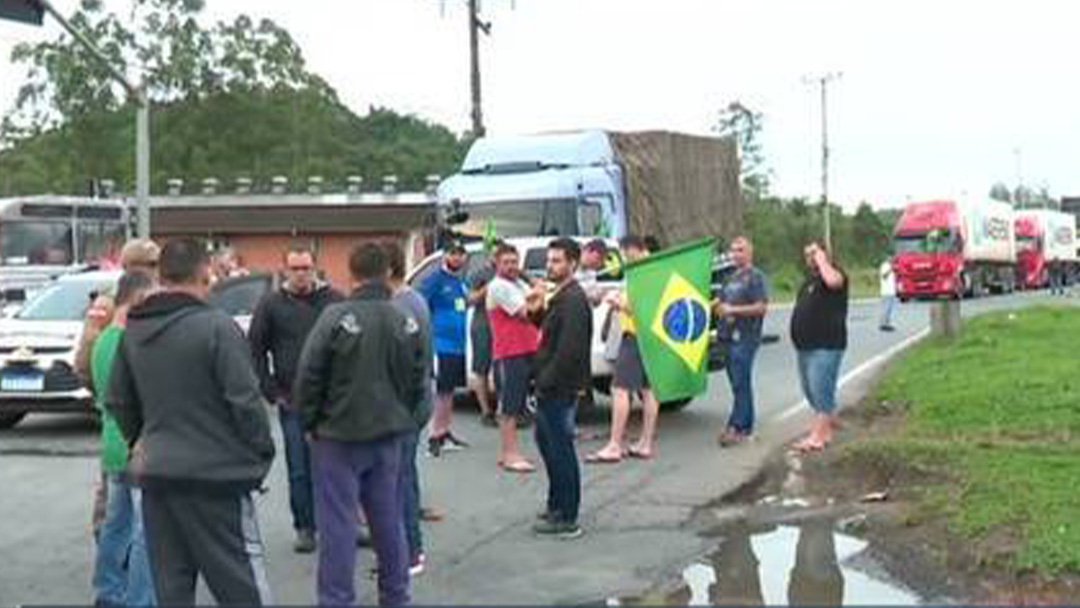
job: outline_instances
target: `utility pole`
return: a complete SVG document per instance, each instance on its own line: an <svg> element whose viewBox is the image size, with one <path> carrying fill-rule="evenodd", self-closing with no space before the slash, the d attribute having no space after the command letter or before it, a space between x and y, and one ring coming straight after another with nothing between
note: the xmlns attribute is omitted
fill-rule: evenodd
<svg viewBox="0 0 1080 608"><path fill-rule="evenodd" d="M106 68L112 78L120 83L125 89L129 97L137 103L136 128L136 174L137 236L141 238L150 238L149 192L150 160L150 141L149 114L150 104L145 84L137 85L131 82L124 73L115 67L99 48L54 8L49 0L35 0L37 4L49 14L81 45Z"/></svg>
<svg viewBox="0 0 1080 608"><path fill-rule="evenodd" d="M479 13L479 0L468 0L470 51L471 75L471 104L472 132L473 138L483 137L485 133L483 122L481 98L481 82L479 48L479 34L482 30L486 34L490 34L490 23L485 23L481 21Z"/></svg>
<svg viewBox="0 0 1080 608"><path fill-rule="evenodd" d="M804 78L804 83L820 86L821 108L821 132L822 136L821 171L821 203L823 216L825 248L833 254L831 239L831 224L828 194L828 165L829 153L827 123L827 92L828 84L842 76L842 72L831 72L811 78Z"/></svg>

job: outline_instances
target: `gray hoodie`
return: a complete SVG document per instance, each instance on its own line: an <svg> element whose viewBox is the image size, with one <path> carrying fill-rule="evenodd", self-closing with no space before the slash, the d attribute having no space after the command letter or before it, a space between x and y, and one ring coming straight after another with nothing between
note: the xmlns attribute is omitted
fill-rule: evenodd
<svg viewBox="0 0 1080 608"><path fill-rule="evenodd" d="M248 344L237 324L225 313L191 296L174 291L154 294L129 314L126 332L117 352L105 405L116 418L127 441L133 446L129 470L144 487L166 487L191 491L244 492L260 486L268 471L274 455L266 407L252 363Z"/></svg>

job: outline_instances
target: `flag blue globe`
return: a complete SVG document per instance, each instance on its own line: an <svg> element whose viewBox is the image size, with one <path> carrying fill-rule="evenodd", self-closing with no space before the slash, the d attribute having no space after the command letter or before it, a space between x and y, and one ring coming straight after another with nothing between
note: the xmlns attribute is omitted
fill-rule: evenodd
<svg viewBox="0 0 1080 608"><path fill-rule="evenodd" d="M663 324L664 330L673 341L680 343L693 342L701 338L707 329L707 311L699 300L688 297L684 297L671 302L663 312Z"/></svg>

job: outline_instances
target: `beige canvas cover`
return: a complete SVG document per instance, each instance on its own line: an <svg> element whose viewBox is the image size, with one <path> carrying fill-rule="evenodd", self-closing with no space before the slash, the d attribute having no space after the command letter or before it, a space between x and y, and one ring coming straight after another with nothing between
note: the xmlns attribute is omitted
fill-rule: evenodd
<svg viewBox="0 0 1080 608"><path fill-rule="evenodd" d="M611 139L623 169L626 188L629 233L655 236L666 247L703 237L719 236L728 241L742 231L743 220L739 161L734 138L705 137L664 131L645 131L641 132L612 132Z"/></svg>

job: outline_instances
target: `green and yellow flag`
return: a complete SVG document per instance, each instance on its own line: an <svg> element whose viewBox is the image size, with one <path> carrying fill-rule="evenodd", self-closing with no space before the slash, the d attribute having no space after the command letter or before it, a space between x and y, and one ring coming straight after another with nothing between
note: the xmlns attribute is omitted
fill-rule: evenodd
<svg viewBox="0 0 1080 608"><path fill-rule="evenodd" d="M710 238L666 250L626 265L627 291L638 330L637 337L649 380L658 400L663 402L696 396L706 390L710 316L711 268L715 239Z"/></svg>

